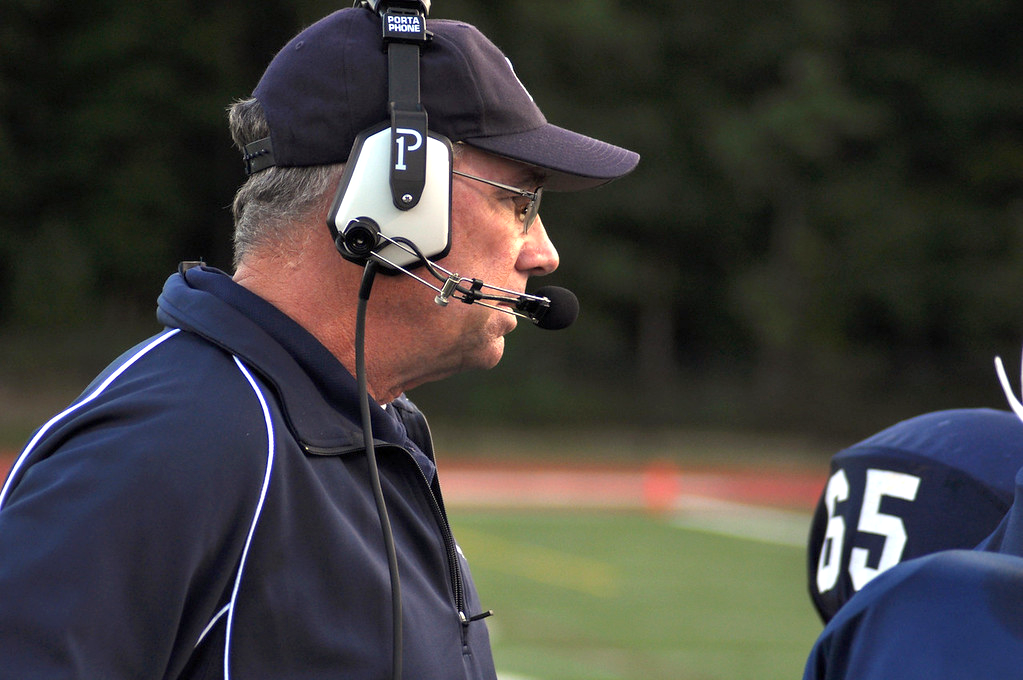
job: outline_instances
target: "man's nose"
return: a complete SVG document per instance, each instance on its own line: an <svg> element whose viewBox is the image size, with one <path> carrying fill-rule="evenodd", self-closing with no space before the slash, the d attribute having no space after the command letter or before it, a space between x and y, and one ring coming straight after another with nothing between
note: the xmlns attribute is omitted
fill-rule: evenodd
<svg viewBox="0 0 1023 680"><path fill-rule="evenodd" d="M556 248L548 236L541 219L538 215L530 227L518 259L517 268L521 271L525 271L531 276L541 276L555 271L560 263L560 258Z"/></svg>

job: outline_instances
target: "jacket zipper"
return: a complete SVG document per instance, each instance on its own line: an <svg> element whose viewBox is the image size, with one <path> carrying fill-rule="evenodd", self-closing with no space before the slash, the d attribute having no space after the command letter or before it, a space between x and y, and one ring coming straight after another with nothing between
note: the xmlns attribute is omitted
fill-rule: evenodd
<svg viewBox="0 0 1023 680"><path fill-rule="evenodd" d="M491 615L491 611L469 616L465 611L465 602L464 589L457 552L457 547L444 508L438 500L426 476L409 451L402 447L394 444L386 443L385 448L395 449L405 454L419 474L425 488L435 516L438 520L447 555L449 576L454 595L457 614L462 627L463 646L466 642L468 624ZM302 448L308 453L316 455L342 455L361 450L359 447L335 449L328 449L302 444Z"/></svg>
<svg viewBox="0 0 1023 680"><path fill-rule="evenodd" d="M461 632L463 648L468 646L468 630L470 624L493 615L493 610L487 610L471 615L466 612L466 605L460 563L458 559L457 548L444 507L435 494L429 482L418 463L413 459L413 463L419 472L425 486L435 514L438 518L447 553L452 586L455 596L455 602L459 621L461 625ZM411 454L403 448L397 447L411 458ZM437 486L439 491L440 486L438 481Z"/></svg>
<svg viewBox="0 0 1023 680"><path fill-rule="evenodd" d="M464 588L457 551L457 545L454 539L446 513L441 503L434 494L432 489L417 462L416 464L422 478L427 487L432 505L435 513L441 520L440 524L448 555L453 589L455 594L457 612L461 628L462 641L463 647L468 647L468 629L470 624L493 615L493 610L485 610L472 615L467 614L464 593Z"/></svg>
<svg viewBox="0 0 1023 680"><path fill-rule="evenodd" d="M465 611L465 604L464 589L457 552L457 546L444 509L433 492L430 484L418 463L413 458L412 462L418 471L426 489L435 515L439 520L439 524L446 549L449 566L449 573L455 598L455 603L459 619L465 628L475 617L469 618ZM405 452L411 459L411 454L402 448Z"/></svg>

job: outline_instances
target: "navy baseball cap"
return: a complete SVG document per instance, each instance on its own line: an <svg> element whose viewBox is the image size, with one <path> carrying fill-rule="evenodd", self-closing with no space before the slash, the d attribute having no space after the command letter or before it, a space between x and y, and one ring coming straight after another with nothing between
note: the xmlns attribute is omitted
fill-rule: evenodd
<svg viewBox="0 0 1023 680"><path fill-rule="evenodd" d="M974 548L995 530L1013 502L1016 472L1023 466L1023 422L1012 413L993 409L959 409L933 412L905 420L833 455L829 481L818 503L809 534L807 561L810 597L822 620L829 621L848 600L874 576L895 563L943 550ZM854 567L853 551L860 553Z"/></svg>
<svg viewBox="0 0 1023 680"><path fill-rule="evenodd" d="M421 101L429 117L429 129L455 141L544 170L544 189L570 191L598 186L631 172L640 158L635 152L550 124L518 79L507 57L473 25L449 20L427 20L427 29L433 37L421 50ZM272 60L252 95L262 104L270 129L275 166L306 166L346 162L356 137L364 129L388 119L388 68L379 15L365 8L350 8L334 12L299 33Z"/></svg>

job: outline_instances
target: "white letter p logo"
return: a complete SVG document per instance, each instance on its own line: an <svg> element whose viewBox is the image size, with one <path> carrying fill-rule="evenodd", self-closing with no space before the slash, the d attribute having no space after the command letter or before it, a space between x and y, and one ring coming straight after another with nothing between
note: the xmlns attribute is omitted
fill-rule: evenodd
<svg viewBox="0 0 1023 680"><path fill-rule="evenodd" d="M396 128L397 134L395 138L395 142L397 146L397 155L394 170L403 171L407 169L405 162L405 151L416 151L422 145L423 139L419 132L413 129L407 128ZM414 143L406 147L406 139L405 135L409 135L414 139Z"/></svg>

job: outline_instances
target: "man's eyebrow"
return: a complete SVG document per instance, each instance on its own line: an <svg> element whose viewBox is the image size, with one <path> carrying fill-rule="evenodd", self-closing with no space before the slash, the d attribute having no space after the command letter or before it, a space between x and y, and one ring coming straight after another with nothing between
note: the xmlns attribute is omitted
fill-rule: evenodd
<svg viewBox="0 0 1023 680"><path fill-rule="evenodd" d="M542 171L535 169L526 167L507 174L502 175L506 178L502 180L494 180L519 190L534 191L537 187L541 186L546 175Z"/></svg>
<svg viewBox="0 0 1023 680"><path fill-rule="evenodd" d="M531 189L542 185L546 177L546 173L534 168L526 168L516 174L516 181L519 183L515 185L525 189Z"/></svg>

